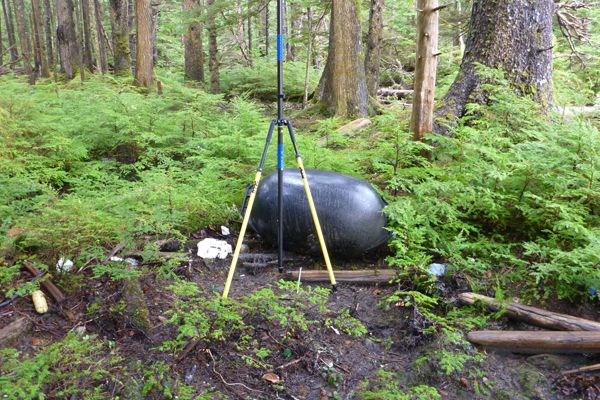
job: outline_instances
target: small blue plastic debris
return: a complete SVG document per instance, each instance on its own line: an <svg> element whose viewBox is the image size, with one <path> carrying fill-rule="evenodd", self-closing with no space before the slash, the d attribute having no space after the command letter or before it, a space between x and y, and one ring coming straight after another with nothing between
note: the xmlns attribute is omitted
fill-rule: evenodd
<svg viewBox="0 0 600 400"><path fill-rule="evenodd" d="M443 276L447 267L447 264L434 263L430 264L430 265L428 270L430 274L434 276L439 277Z"/></svg>
<svg viewBox="0 0 600 400"><path fill-rule="evenodd" d="M597 288L593 287L592 287L588 289L588 294L591 296L593 296L597 294L598 292Z"/></svg>

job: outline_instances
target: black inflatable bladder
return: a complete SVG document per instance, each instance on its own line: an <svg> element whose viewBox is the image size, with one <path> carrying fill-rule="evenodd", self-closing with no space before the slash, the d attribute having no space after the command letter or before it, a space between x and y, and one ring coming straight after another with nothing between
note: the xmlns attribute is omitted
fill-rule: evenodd
<svg viewBox="0 0 600 400"><path fill-rule="evenodd" d="M347 257L356 257L385 243L390 237L390 233L385 229L386 219L381 209L387 204L376 191L367 183L354 177L334 172L318 170L306 170L307 176L328 250L333 255ZM288 251L317 253L321 251L300 173L294 169L285 169L283 173L284 180L283 191L284 199L283 228L283 238L284 248ZM277 173L271 173L259 185L249 223L251 228L266 241L277 244Z"/></svg>

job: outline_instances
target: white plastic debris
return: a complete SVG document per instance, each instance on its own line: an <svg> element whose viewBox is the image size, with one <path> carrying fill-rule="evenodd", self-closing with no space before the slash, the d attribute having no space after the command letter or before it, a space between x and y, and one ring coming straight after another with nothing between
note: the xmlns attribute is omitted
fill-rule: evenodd
<svg viewBox="0 0 600 400"><path fill-rule="evenodd" d="M223 236L227 236L230 235L230 232L229 228L225 226L221 226L221 233Z"/></svg>
<svg viewBox="0 0 600 400"><path fill-rule="evenodd" d="M197 244L198 250L197 255L202 258L209 259L216 259L214 258L224 259L233 252L232 246L225 241L211 238L207 238L202 240Z"/></svg>
<svg viewBox="0 0 600 400"><path fill-rule="evenodd" d="M124 261L121 257L113 256L108 259L113 262L120 262Z"/></svg>
<svg viewBox="0 0 600 400"><path fill-rule="evenodd" d="M67 272L71 271L74 265L73 261L72 260L61 257L57 263L56 266L57 271L61 273Z"/></svg>
<svg viewBox="0 0 600 400"><path fill-rule="evenodd" d="M134 258L129 257L124 260L124 261L133 266L137 266L139 264L138 260Z"/></svg>
<svg viewBox="0 0 600 400"><path fill-rule="evenodd" d="M447 267L447 264L433 263L429 265L429 273L434 276L439 277L443 276Z"/></svg>

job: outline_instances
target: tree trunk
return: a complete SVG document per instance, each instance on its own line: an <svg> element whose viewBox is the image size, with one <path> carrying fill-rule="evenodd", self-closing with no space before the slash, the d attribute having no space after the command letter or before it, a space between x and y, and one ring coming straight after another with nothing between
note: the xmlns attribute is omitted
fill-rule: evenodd
<svg viewBox="0 0 600 400"><path fill-rule="evenodd" d="M453 125L457 119L464 115L466 103L474 102L484 104L488 99L482 88L484 81L476 72L476 64L482 64L488 67L502 70L514 90L523 95L531 95L540 105L542 110L546 110L552 102L552 91L551 87L552 75L551 65L552 57L552 20L554 5L553 0L512 0L496 1L474 0L472 10L465 52L458 75L436 111L437 123L436 131L444 132L444 125Z"/></svg>
<svg viewBox="0 0 600 400"><path fill-rule="evenodd" d="M152 8L150 0L136 0L136 66L135 81L136 85L150 88L153 82L153 57L152 34Z"/></svg>
<svg viewBox="0 0 600 400"><path fill-rule="evenodd" d="M69 79L73 79L77 71L77 66L80 61L79 49L77 41L77 36L75 30L75 26L73 17L74 7L72 0L57 0L57 34L59 51L61 56L62 68Z"/></svg>
<svg viewBox="0 0 600 400"><path fill-rule="evenodd" d="M15 14L20 46L23 60L23 64L25 71L28 76L31 76L32 71L31 62L31 48L29 34L27 24L25 9L23 0L14 0Z"/></svg>
<svg viewBox="0 0 600 400"><path fill-rule="evenodd" d="M303 107L306 107L308 103L310 75L311 58L313 49L312 48L313 41L312 22L312 11L311 7L307 7L307 49L305 71L304 89L303 102Z"/></svg>
<svg viewBox="0 0 600 400"><path fill-rule="evenodd" d="M102 23L102 12L101 5L99 0L94 0L94 16L95 34L95 38L97 49L97 66L101 73L106 73L108 69L107 57L107 53L104 38L104 29Z"/></svg>
<svg viewBox="0 0 600 400"><path fill-rule="evenodd" d="M160 15L160 4L161 6L160 0L155 0L151 2L152 20L152 31L151 35L152 51L152 59L153 65L156 65L158 60L157 34L158 30L158 26Z"/></svg>
<svg viewBox="0 0 600 400"><path fill-rule="evenodd" d="M34 42L34 48L36 72L40 76L46 78L50 76L48 61L46 54L45 44L43 35L44 27L42 20L42 14L40 0L31 0L32 10L32 23Z"/></svg>
<svg viewBox="0 0 600 400"><path fill-rule="evenodd" d="M111 19L114 57L114 73L118 75L121 74L129 74L131 71L131 59L129 41L128 3L127 0L109 0Z"/></svg>
<svg viewBox="0 0 600 400"><path fill-rule="evenodd" d="M45 22L46 47L47 53L47 63L52 70L56 81L56 65L54 48L53 39L55 30L54 27L54 21L53 17L52 6L49 0L44 0Z"/></svg>
<svg viewBox="0 0 600 400"><path fill-rule="evenodd" d="M81 10L83 22L83 48L84 46L83 55L83 61L88 70L92 71L94 70L94 66L92 54L92 38L91 34L90 11L89 0L81 0Z"/></svg>
<svg viewBox="0 0 600 400"><path fill-rule="evenodd" d="M13 20L12 12L10 4L10 0L2 0L4 19L5 17L5 24L9 46L10 51L9 51L11 62L11 68L15 68L14 67L18 59L18 54L15 35Z"/></svg>
<svg viewBox="0 0 600 400"><path fill-rule="evenodd" d="M295 37L297 28L298 18L298 13L296 8L292 5L289 7L286 6L286 14L289 14L289 26L286 22L286 38L287 36L286 45L286 61L293 62L296 58L296 52Z"/></svg>
<svg viewBox="0 0 600 400"><path fill-rule="evenodd" d="M425 133L431 132L433 127L433 112L435 91L438 45L439 17L438 0L417 0L417 51L415 69L415 77L413 101L411 121L411 129L415 140L420 141Z"/></svg>
<svg viewBox="0 0 600 400"><path fill-rule="evenodd" d="M185 74L187 78L200 82L204 82L204 61L203 38L203 27L202 23L196 22L191 22L184 37L184 54ZM188 17L192 14L195 21L200 15L201 10L196 0L183 0L183 8L186 12Z"/></svg>
<svg viewBox="0 0 600 400"><path fill-rule="evenodd" d="M269 33L270 28L269 24L270 14L270 1L268 0L265 6L264 19L264 23L265 45L265 50L264 52L265 56L269 56L270 40L270 31Z"/></svg>
<svg viewBox="0 0 600 400"><path fill-rule="evenodd" d="M367 91L370 98L376 98L379 85L380 66L383 38L383 23L382 14L383 0L371 0L370 5L369 24L365 60L365 67Z"/></svg>
<svg viewBox="0 0 600 400"><path fill-rule="evenodd" d="M250 0L248 0L247 3L247 26L248 48L248 56L251 62L252 56L252 49L253 45L252 38L252 4Z"/></svg>
<svg viewBox="0 0 600 400"><path fill-rule="evenodd" d="M600 352L600 332L580 331L560 332L548 331L474 331L467 334L467 340L475 344L489 347L500 348L516 352L523 353L596 353Z"/></svg>
<svg viewBox="0 0 600 400"><path fill-rule="evenodd" d="M0 19L0 65L3 65L4 63L4 51L5 53L4 47L2 30L2 26L1 17Z"/></svg>
<svg viewBox="0 0 600 400"><path fill-rule="evenodd" d="M329 44L328 56L318 90L320 100L331 114L346 116L363 116L367 115L368 98L364 70L364 64L361 59L361 30L355 1L341 0L333 0L330 25Z"/></svg>
<svg viewBox="0 0 600 400"><path fill-rule="evenodd" d="M208 16L207 20L208 30L209 52L209 67L211 78L211 92L216 93L220 92L219 62L218 58L217 35L217 30L213 6L215 0L207 0L208 12Z"/></svg>

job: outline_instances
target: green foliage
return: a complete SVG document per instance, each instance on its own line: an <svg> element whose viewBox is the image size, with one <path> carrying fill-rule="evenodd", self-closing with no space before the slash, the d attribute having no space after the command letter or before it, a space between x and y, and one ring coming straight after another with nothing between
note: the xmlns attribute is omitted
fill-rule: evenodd
<svg viewBox="0 0 600 400"><path fill-rule="evenodd" d="M112 353L103 343L93 336L80 336L71 333L61 341L52 344L33 356L26 356L11 348L0 350L0 395L8 399L59 398L82 397L88 399L101 399L108 398L103 392L103 383L108 379L118 370L117 363L121 361L119 357Z"/></svg>
<svg viewBox="0 0 600 400"><path fill-rule="evenodd" d="M253 61L252 66L248 66L237 64L224 68L221 74L221 89L229 95L235 96L243 94L248 94L255 98L263 100L276 100L277 80L276 60L268 58L259 58ZM285 90L286 98L293 100L301 100L304 94L305 72L306 65L302 62L284 62ZM311 67L310 75L308 85L309 94L314 92L319 81L319 74Z"/></svg>
<svg viewBox="0 0 600 400"><path fill-rule="evenodd" d="M431 160L419 159L410 167L399 170L393 181L393 187L403 194L390 204L386 211L394 237L390 243L396 254L388 261L405 270L417 283L430 281L425 267L432 260L447 260L452 268L451 274L459 271L474 281L490 270L500 279L500 285L518 277L519 281L542 288L540 294L547 295L553 291L561 298L577 296L600 278L598 270L600 237L598 211L600 206L599 175L600 136L597 129L583 121L548 121L538 116L535 105L505 89L503 78L494 71L481 70L491 82L483 89L489 92L492 101L489 106L470 105L468 114L454 133L455 137L430 136Z"/></svg>
<svg viewBox="0 0 600 400"><path fill-rule="evenodd" d="M401 379L396 373L391 372L381 369L377 373L377 379L370 382L368 381L363 382L363 390L359 398L363 400L377 400L381 399L392 400L441 400L441 396L437 390L433 387L425 385L418 385L407 388L403 387L398 383Z"/></svg>

